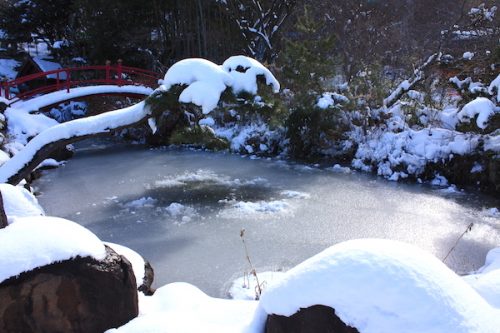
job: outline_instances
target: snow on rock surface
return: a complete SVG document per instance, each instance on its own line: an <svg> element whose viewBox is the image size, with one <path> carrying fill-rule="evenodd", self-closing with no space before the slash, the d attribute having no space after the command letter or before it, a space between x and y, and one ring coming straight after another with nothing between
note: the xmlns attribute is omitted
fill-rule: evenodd
<svg viewBox="0 0 500 333"><path fill-rule="evenodd" d="M396 332L419 333L441 333L445 332L464 333L496 333L500 324L500 311L492 307L474 290L436 258L413 246L394 241L386 240L365 239L349 241L336 245L309 259L287 272L283 279L268 288L261 298L260 307L265 313L289 316L301 309L320 304L332 307L343 321L364 333Z"/></svg>
<svg viewBox="0 0 500 333"><path fill-rule="evenodd" d="M105 331L109 333L115 332L128 333L198 333L202 332L219 333L262 333L260 321L252 322L258 302L252 301L241 301L211 298L195 287L189 284L180 282L166 285L156 290L155 295L141 298L142 315L136 318L120 328Z"/></svg>
<svg viewBox="0 0 500 333"><path fill-rule="evenodd" d="M488 98L480 97L466 104L462 109L457 115L460 121L467 122L477 116L476 124L479 128L484 129L487 127L489 118L496 112L500 112L500 108L495 107L495 105Z"/></svg>
<svg viewBox="0 0 500 333"><path fill-rule="evenodd" d="M122 245L117 244L108 242L103 243L113 249L117 253L125 257L131 264L135 275L136 283L138 287L142 285L145 274L145 262L141 255L129 248Z"/></svg>
<svg viewBox="0 0 500 333"><path fill-rule="evenodd" d="M90 256L98 260L105 259L105 248L103 244L93 233L76 223L60 218L40 216L38 217L29 217L15 218L9 226L0 230L0 273L0 282L36 268L79 256L84 257Z"/></svg>
<svg viewBox="0 0 500 333"><path fill-rule="evenodd" d="M14 217L42 216L45 215L43 208L39 205L37 200L34 195L21 186L15 186L8 184L0 184L0 190L2 194L3 201L4 207L6 214L9 218Z"/></svg>

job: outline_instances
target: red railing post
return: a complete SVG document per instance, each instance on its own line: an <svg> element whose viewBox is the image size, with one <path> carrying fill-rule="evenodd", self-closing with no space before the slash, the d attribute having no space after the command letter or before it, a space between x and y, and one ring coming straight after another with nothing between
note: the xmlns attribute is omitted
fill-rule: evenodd
<svg viewBox="0 0 500 333"><path fill-rule="evenodd" d="M4 82L4 86L5 92L4 94L6 99L9 100L10 100L10 87L8 83L9 82Z"/></svg>
<svg viewBox="0 0 500 333"><path fill-rule="evenodd" d="M110 83L110 66L111 62L110 60L106 60L105 65L106 66L105 69L105 81L107 84Z"/></svg>
<svg viewBox="0 0 500 333"><path fill-rule="evenodd" d="M66 69L66 89L68 94L70 92L71 80L71 74L70 69Z"/></svg>
<svg viewBox="0 0 500 333"><path fill-rule="evenodd" d="M118 86L121 86L122 84L122 59L118 59L117 64L118 62L117 68L118 84Z"/></svg>

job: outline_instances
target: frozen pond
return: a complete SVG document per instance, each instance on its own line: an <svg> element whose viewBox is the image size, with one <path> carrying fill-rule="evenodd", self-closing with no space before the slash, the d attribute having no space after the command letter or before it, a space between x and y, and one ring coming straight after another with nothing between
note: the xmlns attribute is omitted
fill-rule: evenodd
<svg viewBox="0 0 500 333"><path fill-rule="evenodd" d="M472 231L466 234L446 262L456 272L465 273L482 265L487 250L500 244L500 218L486 209L500 206L499 199L471 194L464 194L421 185L394 183L361 173L343 173L273 160L243 158L236 155L169 149L151 149L135 145L102 146L87 144L63 167L48 171L34 185L40 193L39 200L48 214L76 221L90 229L103 240L121 244L136 250L152 263L155 270L155 286L176 281L190 282L213 296L225 296L230 282L249 270L240 236L240 229L246 229L245 239L253 262L258 271L287 269L337 242L355 238L388 238L409 242L443 258L470 223L474 223Z"/></svg>

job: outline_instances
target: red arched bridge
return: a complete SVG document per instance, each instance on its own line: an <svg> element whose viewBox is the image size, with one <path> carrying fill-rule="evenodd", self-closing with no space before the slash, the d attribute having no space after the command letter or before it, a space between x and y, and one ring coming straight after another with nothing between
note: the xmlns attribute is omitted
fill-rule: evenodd
<svg viewBox="0 0 500 333"><path fill-rule="evenodd" d="M65 91L69 94L72 88L82 87L99 86L121 87L125 89L100 89L93 92L89 89L85 96L100 94L112 95L122 95L134 97L146 95L138 89L126 89L126 87L142 86L155 89L158 85L158 80L162 78L161 74L139 68L124 66L120 63L116 65L90 66L63 68L32 74L17 78L13 80L1 82L0 91L0 96L11 102L8 105L21 101L27 100L36 96L42 95L59 91Z"/></svg>

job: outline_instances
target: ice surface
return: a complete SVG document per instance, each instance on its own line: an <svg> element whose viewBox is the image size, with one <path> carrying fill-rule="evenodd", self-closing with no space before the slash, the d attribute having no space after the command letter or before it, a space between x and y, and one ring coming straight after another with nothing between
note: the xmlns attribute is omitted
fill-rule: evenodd
<svg viewBox="0 0 500 333"><path fill-rule="evenodd" d="M253 160L230 154L168 149L150 149L140 146L106 147L102 144L90 145L81 150L62 168L46 171L35 183L41 193L39 200L47 213L72 219L89 228L104 240L124 245L135 250L152 263L155 270L155 284L159 286L169 282L184 281L196 285L211 296L226 296L231 282L248 269L239 234L241 229L246 228L246 240L252 261L259 272L291 267L336 243L355 238L387 238L408 242L443 258L470 223L475 222L472 231L466 234L445 262L458 273L467 273L483 265L486 252L500 243L500 218L484 215L482 207L500 207L498 199L470 194L457 196L444 194L431 187L388 182L362 173L336 173L309 166L270 160ZM288 211L242 213L236 210L233 216L220 213L232 209L237 202L269 203L273 200L289 204ZM147 197L157 200L153 208L125 209L121 204ZM176 216L164 209L173 204L171 213L188 206L197 212L193 215L185 213ZM310 194L309 199L289 198L287 190ZM190 216L190 223L182 223L182 216Z"/></svg>

